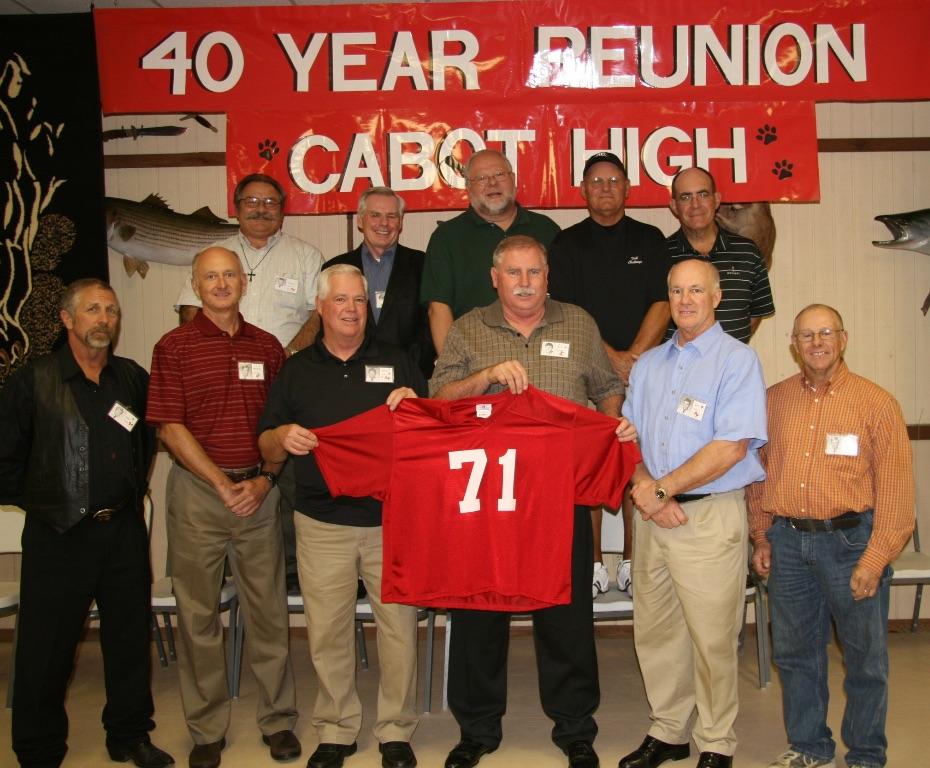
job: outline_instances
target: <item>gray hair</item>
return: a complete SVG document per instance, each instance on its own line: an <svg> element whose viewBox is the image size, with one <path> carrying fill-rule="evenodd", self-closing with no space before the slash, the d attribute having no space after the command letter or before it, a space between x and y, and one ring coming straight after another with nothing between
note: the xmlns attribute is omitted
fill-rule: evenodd
<svg viewBox="0 0 930 768"><path fill-rule="evenodd" d="M504 254L509 251L530 248L535 248L540 252L543 262L548 266L548 256L546 247L540 242L531 236L523 235L515 235L505 238L497 245L493 253L492 259L495 267L499 266Z"/></svg>
<svg viewBox="0 0 930 768"><path fill-rule="evenodd" d="M273 187L279 195L282 208L286 199L286 195L282 185L275 179L269 175L256 173L245 176L237 185L234 191L234 203L238 206L242 198L245 187L252 183L258 182L267 184Z"/></svg>
<svg viewBox="0 0 930 768"><path fill-rule="evenodd" d="M330 287L332 278L338 275L354 275L360 277L363 285L363 289L366 295L368 294L368 286L367 281L362 271L353 265L347 264L336 264L322 270L317 281L317 291L316 296L317 302L327 299L330 292Z"/></svg>
<svg viewBox="0 0 930 768"><path fill-rule="evenodd" d="M76 280L69 284L63 293L59 305L59 309L65 311L74 317L77 309L79 293L88 288L98 288L109 292L116 296L115 292L111 285L102 279L96 278L82 278Z"/></svg>
<svg viewBox="0 0 930 768"><path fill-rule="evenodd" d="M405 202L403 198L392 189L386 186L374 186L362 192L359 198L357 213L358 217L363 217L367 209L367 201L370 196L375 195L390 197L396 200L398 204L398 212L401 218L405 213Z"/></svg>
<svg viewBox="0 0 930 768"><path fill-rule="evenodd" d="M484 149L472 154L467 161L465 165L464 175L466 179L470 180L471 176L471 169L474 161L483 156L491 155L499 157L506 164L508 171L513 172L512 165L507 157L503 153L490 149Z"/></svg>

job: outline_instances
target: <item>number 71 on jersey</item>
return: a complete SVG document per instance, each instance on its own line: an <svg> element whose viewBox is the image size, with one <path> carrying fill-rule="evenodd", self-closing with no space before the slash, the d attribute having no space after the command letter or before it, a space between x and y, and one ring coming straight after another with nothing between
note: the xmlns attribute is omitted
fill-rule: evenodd
<svg viewBox="0 0 930 768"><path fill-rule="evenodd" d="M472 464L463 499L459 501L459 513L478 512L481 508L481 502L478 495L488 462L486 452L483 448L448 452L450 470L461 470L465 464ZM514 496L514 487L516 460L516 449L510 448L497 460L502 468L501 496L497 501L497 511L516 511L516 500Z"/></svg>

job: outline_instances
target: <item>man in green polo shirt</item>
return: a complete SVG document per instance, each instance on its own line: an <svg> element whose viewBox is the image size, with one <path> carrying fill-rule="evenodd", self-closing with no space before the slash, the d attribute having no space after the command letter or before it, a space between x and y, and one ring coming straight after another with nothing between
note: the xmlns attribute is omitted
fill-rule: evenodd
<svg viewBox="0 0 930 768"><path fill-rule="evenodd" d="M437 353L441 353L448 332L454 320L474 308L489 305L498 298L489 278L493 251L499 242L511 235L529 235L547 247L561 228L548 217L525 209L516 202L515 177L510 163L505 156L495 150L481 150L471 156L465 168L466 187L471 207L451 220L439 223L428 244L421 286L421 302L428 304L430 330Z"/></svg>

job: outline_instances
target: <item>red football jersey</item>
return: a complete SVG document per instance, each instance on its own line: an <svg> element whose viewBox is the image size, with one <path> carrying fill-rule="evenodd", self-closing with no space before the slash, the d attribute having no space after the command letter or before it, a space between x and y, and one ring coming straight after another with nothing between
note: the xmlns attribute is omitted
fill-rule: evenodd
<svg viewBox="0 0 930 768"><path fill-rule="evenodd" d="M382 580L383 601L439 607L523 611L570 603L573 505L618 507L623 489L640 457L636 444L616 441L617 420L531 387L521 395L505 393L450 401L406 398L393 414L385 405L336 424L314 430L320 441L314 455L333 496L372 496L383 501L384 558Z"/></svg>

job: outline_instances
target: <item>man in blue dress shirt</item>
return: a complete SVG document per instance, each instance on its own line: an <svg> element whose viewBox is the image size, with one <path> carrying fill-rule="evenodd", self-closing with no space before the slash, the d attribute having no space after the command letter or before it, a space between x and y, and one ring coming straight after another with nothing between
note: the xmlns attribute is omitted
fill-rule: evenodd
<svg viewBox="0 0 930 768"><path fill-rule="evenodd" d="M634 524L634 637L654 724L640 747L620 761L619 768L653 768L665 761L687 759L692 736L700 752L698 768L729 768L737 744L733 727L737 712L737 642L742 620L747 563L747 517L743 487L766 476L755 452L767 441L764 378L755 351L724 332L714 316L721 297L719 272L710 262L690 258L675 265L668 275L670 310L677 329L671 340L643 354L633 368L622 413L638 428L643 459L633 475L633 501L640 512ZM694 726L688 729L696 707Z"/></svg>

